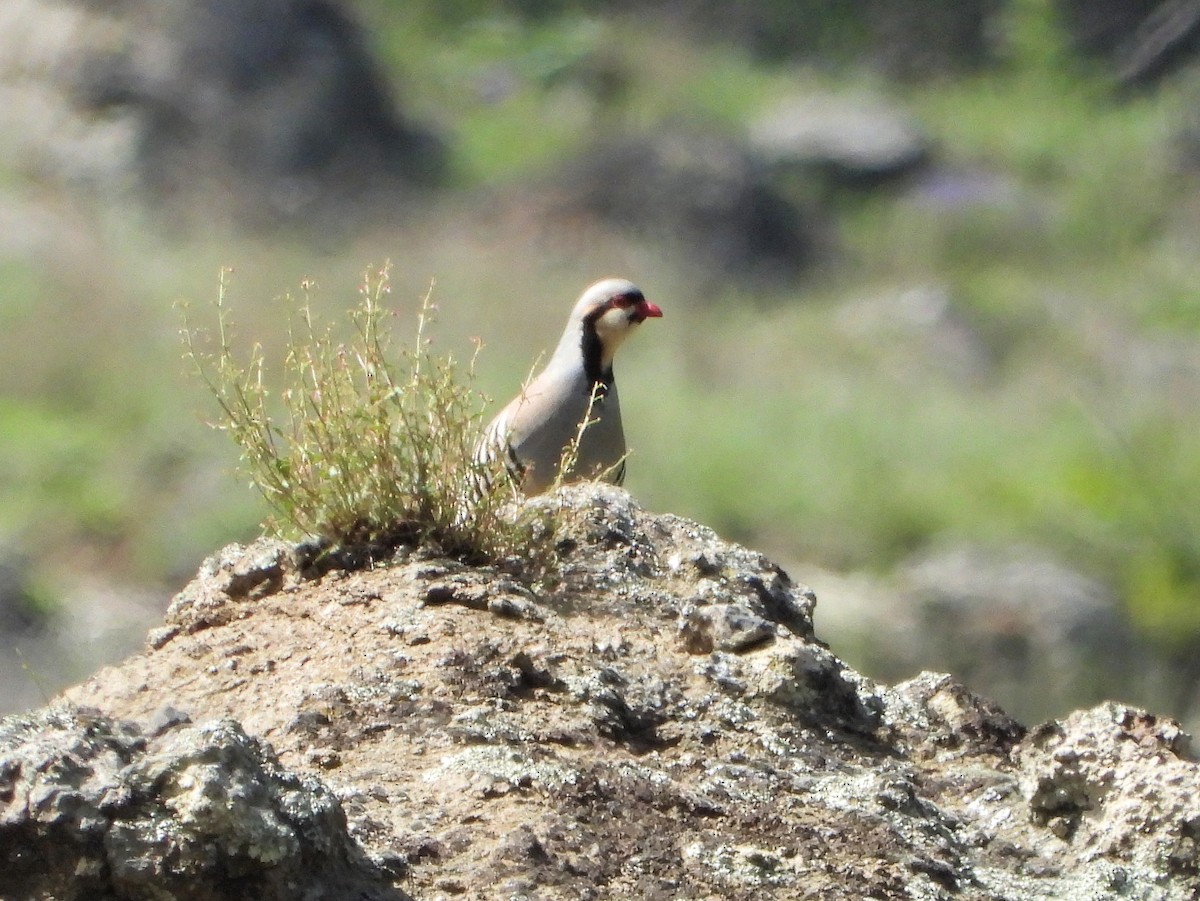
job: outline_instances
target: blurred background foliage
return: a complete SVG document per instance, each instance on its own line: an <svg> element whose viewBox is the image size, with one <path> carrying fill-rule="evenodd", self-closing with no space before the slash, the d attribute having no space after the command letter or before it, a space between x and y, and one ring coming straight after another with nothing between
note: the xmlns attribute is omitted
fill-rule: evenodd
<svg viewBox="0 0 1200 901"><path fill-rule="evenodd" d="M123 0L103 10L79 0L3 0L1 30L0 301L0 625L7 633L6 707L20 707L131 648L209 551L254 536L263 511L234 477L235 447L201 423L215 411L180 363L178 299L200 308L215 296L219 267L230 266L240 341L283 348L279 295L314 277L330 320L351 305L364 266L392 259L397 327L403 336L431 280L439 308L438 341L465 356L480 335L482 387L503 399L554 340L579 289L604 274L632 277L666 312L624 352L619 367L633 450L628 487L646 506L695 518L778 559L819 593L818 633L865 673L889 679L946 667L1028 719L1114 695L1195 721L1200 715L1200 204L1200 3L985 0L730 2L333 0Z"/></svg>

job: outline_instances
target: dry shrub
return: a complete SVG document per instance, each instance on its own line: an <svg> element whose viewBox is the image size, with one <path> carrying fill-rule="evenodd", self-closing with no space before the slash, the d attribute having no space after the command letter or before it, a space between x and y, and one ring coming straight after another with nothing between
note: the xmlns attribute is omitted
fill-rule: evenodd
<svg viewBox="0 0 1200 901"><path fill-rule="evenodd" d="M316 537L323 546L374 560L400 545L420 545L473 562L539 557L534 545L546 529L520 514L501 461L477 461L473 452L489 399L473 387L475 355L465 367L450 355L435 353L428 331L434 309L428 293L418 315L413 343L396 349L385 304L389 289L389 266L366 272L348 341L338 341L331 328L316 323L311 304L314 285L304 282L299 300L287 296L289 334L278 400L271 395L262 345L255 345L246 364L237 362L231 345L232 327L227 301L228 273L223 271L216 304L216 338L194 327L184 308L184 353L219 404L223 416L213 425L228 432L240 447L243 469L273 511L267 528L286 537Z"/></svg>

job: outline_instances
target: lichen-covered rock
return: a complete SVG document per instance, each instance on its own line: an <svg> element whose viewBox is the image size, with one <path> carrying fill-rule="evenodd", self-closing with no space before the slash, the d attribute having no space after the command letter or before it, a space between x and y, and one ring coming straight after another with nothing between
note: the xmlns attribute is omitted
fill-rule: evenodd
<svg viewBox="0 0 1200 901"><path fill-rule="evenodd" d="M563 577L568 586L574 580L612 586L616 597L630 597L630 590L642 592L644 601L660 600L664 608L680 613L709 605L725 606L725 617L738 610L762 622L778 623L799 637L812 637L816 597L808 587L794 583L783 569L761 554L722 539L709 528L676 516L648 514L625 492L608 485L570 487L555 495L530 500L532 507L555 510L561 546L582 552L564 554Z"/></svg>
<svg viewBox="0 0 1200 901"><path fill-rule="evenodd" d="M1173 875L1195 880L1200 870L1200 800L1195 759L1190 755L1188 738L1174 721L1110 702L1034 729L1019 751L1021 793L1027 801L1033 823L1047 831L1041 836L1048 852L1062 860L1073 859L1084 865L1095 859L1107 859L1124 868L1130 881L1163 881Z"/></svg>
<svg viewBox="0 0 1200 901"><path fill-rule="evenodd" d="M60 831L52 846L20 828L3 833L5 853L17 861L43 860L64 886L77 868L88 889L144 874L155 884L218 864L242 886L294 869L298 853L306 876L319 860L356 859L340 838L312 840L290 809L291 786L318 778L336 793L351 836L398 890L421 898L540 899L816 898L1017 899L1122 897L1171 901L1200 893L1195 844L1200 820L1192 795L1200 773L1175 725L1118 707L1099 708L1029 731L946 675L925 674L890 688L863 678L813 635L814 596L769 561L677 516L653 516L612 486L580 486L530 502L554 513L559 564L555 580L520 582L507 564L504 572L409 554L369 571L298 574L282 549L226 549L176 600L170 638L71 690L68 697L112 716L100 738L58 757L78 787L42 807L25 800L46 795L36 768L0 768L0 796L12 811L44 810ZM121 774L124 795L87 789L94 760ZM228 718L275 749L291 777L277 772ZM338 816L316 788L306 823L329 825ZM98 833L140 867L115 866L96 846ZM236 772L266 773L263 779L220 778L224 761L244 761ZM23 746L55 726L19 726ZM208 836L197 845L178 838L186 827ZM154 835L178 850L156 859ZM189 738L178 753L167 748L175 734ZM240 887L205 897L245 898Z"/></svg>
<svg viewBox="0 0 1200 901"><path fill-rule="evenodd" d="M319 780L283 769L269 748L228 719L199 727L170 716L159 733L145 734L134 724L111 719L91 710L60 703L37 712L0 721L0 897L72 899L127 898L214 899L251 896L262 899L321 898L401 898L377 874L348 836L345 816L336 797Z"/></svg>
<svg viewBox="0 0 1200 901"><path fill-rule="evenodd" d="M294 583L299 578L297 557L292 546L276 539L262 538L247 547L237 544L230 544L204 560L196 577L172 599L165 618L167 625L151 634L151 644L163 644L181 630L189 632L225 623L239 615L238 602L251 602L282 589L286 577L291 576Z"/></svg>

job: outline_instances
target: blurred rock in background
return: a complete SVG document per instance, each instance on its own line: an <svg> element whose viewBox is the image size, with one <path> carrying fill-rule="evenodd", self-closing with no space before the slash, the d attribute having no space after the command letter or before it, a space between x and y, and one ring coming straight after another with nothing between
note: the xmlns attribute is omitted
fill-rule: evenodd
<svg viewBox="0 0 1200 901"><path fill-rule="evenodd" d="M789 198L774 184L764 163L737 141L716 134L666 127L647 134L629 134L594 142L532 190L545 197L550 221L562 223L597 222L628 235L661 242L681 255L699 278L720 280L739 279L792 280L812 262L823 228L819 213Z"/></svg>
<svg viewBox="0 0 1200 901"><path fill-rule="evenodd" d="M918 121L895 104L864 93L848 92L808 93L786 98L752 122L749 129L751 144L773 170L794 177L820 178L846 187L873 187L912 173L929 160L932 150L931 141Z"/></svg>
<svg viewBox="0 0 1200 901"><path fill-rule="evenodd" d="M205 220L222 213L241 224L262 227L287 224L328 228L405 201L417 189L435 186L445 175L446 152L442 140L426 127L408 120L394 98L347 6L330 0L171 0L157 3L132 0L106 5L35 0L9 0L0 34L6 132L21 135L21 154L30 169L106 192L133 187L176 218Z"/></svg>
<svg viewBox="0 0 1200 901"><path fill-rule="evenodd" d="M1001 551L962 546L924 555L884 577L809 576L818 591L818 632L851 659L864 660L870 676L886 681L911 675L916 660L936 670L953 672L968 684L986 687L987 694L1022 722L1039 722L1075 704L1097 703L1108 697L1149 697L1147 691L1159 677L1151 648L1137 638L1115 595L1104 586L1041 551L1016 547Z"/></svg>

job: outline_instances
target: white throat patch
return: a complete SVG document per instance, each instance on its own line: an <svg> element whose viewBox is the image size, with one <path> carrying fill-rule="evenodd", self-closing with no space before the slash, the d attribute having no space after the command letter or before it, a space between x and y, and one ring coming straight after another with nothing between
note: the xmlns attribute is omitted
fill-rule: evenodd
<svg viewBox="0 0 1200 901"><path fill-rule="evenodd" d="M630 335L639 323L630 320L626 310L614 307L595 320L594 327L601 344L602 352L602 363L604 367L610 365L617 349L624 340Z"/></svg>

